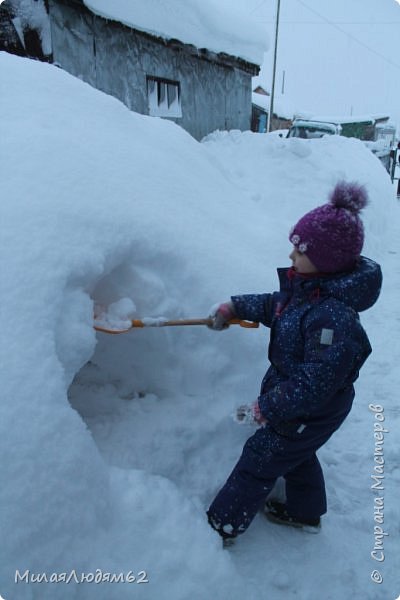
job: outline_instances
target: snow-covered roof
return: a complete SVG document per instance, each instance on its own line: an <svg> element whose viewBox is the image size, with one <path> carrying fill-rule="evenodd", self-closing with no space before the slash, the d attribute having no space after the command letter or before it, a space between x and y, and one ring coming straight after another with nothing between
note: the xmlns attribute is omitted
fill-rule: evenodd
<svg viewBox="0 0 400 600"><path fill-rule="evenodd" d="M279 117L285 119L292 119L295 112L294 107L286 100L280 97L274 100L274 105L273 112ZM270 96L266 96L252 91L252 104L257 106L268 112L270 105Z"/></svg>
<svg viewBox="0 0 400 600"><path fill-rule="evenodd" d="M252 103L257 106L268 112L270 103L270 97L265 95L254 92L252 92Z"/></svg>
<svg viewBox="0 0 400 600"><path fill-rule="evenodd" d="M256 20L254 14L250 14L243 0L232 2L227 0L114 0L83 0L85 5L94 13L105 18L117 21L146 33L167 39L177 39L182 42L219 53L225 53L259 65L263 62L263 54L268 48L268 37L265 25L263 28Z"/></svg>
<svg viewBox="0 0 400 600"><path fill-rule="evenodd" d="M370 121L375 123L376 121L384 119L389 119L389 116L386 114L365 114L356 116L352 115L340 116L335 115L313 116L311 117L307 116L307 120L342 124L349 123L367 122Z"/></svg>
<svg viewBox="0 0 400 600"><path fill-rule="evenodd" d="M335 123L323 121L311 120L296 119L293 124L299 127L317 127L324 130L331 131L335 133L341 129L339 125Z"/></svg>

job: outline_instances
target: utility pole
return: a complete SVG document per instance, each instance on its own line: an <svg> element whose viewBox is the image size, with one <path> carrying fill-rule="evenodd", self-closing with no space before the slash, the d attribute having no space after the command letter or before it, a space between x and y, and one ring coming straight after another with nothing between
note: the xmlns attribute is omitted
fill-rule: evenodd
<svg viewBox="0 0 400 600"><path fill-rule="evenodd" d="M273 72L271 94L270 107L268 115L267 133L271 131L271 126L274 104L275 81L276 73L277 52L278 34L279 24L280 4L280 0L277 0L276 28L275 29L275 40L274 55Z"/></svg>

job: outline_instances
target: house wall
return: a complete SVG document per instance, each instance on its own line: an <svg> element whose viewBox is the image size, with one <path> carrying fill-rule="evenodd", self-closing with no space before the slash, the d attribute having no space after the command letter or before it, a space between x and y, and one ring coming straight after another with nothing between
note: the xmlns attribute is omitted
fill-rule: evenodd
<svg viewBox="0 0 400 600"><path fill-rule="evenodd" d="M251 117L251 74L233 66L226 66L197 57L186 51L184 45L175 49L168 46L164 42L93 14L86 9L55 0L51 0L49 6L51 21L54 62L69 72L101 90L118 98L132 110L144 114L149 114L146 79L147 75L180 81L182 113L182 118L171 118L198 140L216 129L232 129L249 130Z"/></svg>

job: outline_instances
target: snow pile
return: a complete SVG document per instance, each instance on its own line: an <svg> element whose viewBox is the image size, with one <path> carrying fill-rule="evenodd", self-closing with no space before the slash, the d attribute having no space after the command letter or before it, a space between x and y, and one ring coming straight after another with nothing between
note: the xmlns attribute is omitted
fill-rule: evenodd
<svg viewBox="0 0 400 600"><path fill-rule="evenodd" d="M378 597L369 578L373 496L368 483L373 458L366 459L373 446L368 402L383 403L394 425L396 417L389 391L396 387L391 351L384 346L390 334L391 297L367 314L366 323L377 352L365 371L354 416L320 454L328 472L331 509L319 539L298 538L298 532L278 531L260 518L231 552L223 551L215 533L210 530L203 513L232 466L252 428L236 426L231 417L235 407L255 398L265 366L266 331L233 327L219 334L204 328L151 328L114 336L93 331L94 305L104 306L115 319L142 317L149 319L207 316L209 306L235 293L276 289L275 267L288 265L288 229L305 211L324 201L338 178L356 179L367 186L372 203L365 212L367 244L364 252L392 267L398 246L398 217L386 171L360 141L332 137L309 141L235 132L216 132L200 144L173 123L129 112L122 104L52 66L1 53L0 64L3 92L0 99L1 115L2 246L1 361L4 372L1 425L3 480L1 490L2 546L0 594L18 599L124 599L136 592L146 599L261 598L267 586L270 598L297 597L316 599L325 580L331 580L330 597ZM13 583L16 573L95 573L104 583ZM149 583L107 583L108 574L130 573ZM389 490L385 515L394 528L394 492ZM394 563L388 559L386 592L394 593ZM395 454L390 437L385 448L388 466ZM394 538L384 542L394 561ZM395 280L386 289L395 297ZM336 539L339 524L346 539Z"/></svg>
<svg viewBox="0 0 400 600"><path fill-rule="evenodd" d="M251 11L245 2L238 2L207 0L170 0L166 2L162 0L146 0L146 2L135 0L83 0L87 7L95 13L106 18L114 20L148 33L168 39L175 38L185 43L192 44L197 47L238 56L253 63L261 65L263 58L263 54L268 48L268 38L265 27L255 17L255 10Z"/></svg>

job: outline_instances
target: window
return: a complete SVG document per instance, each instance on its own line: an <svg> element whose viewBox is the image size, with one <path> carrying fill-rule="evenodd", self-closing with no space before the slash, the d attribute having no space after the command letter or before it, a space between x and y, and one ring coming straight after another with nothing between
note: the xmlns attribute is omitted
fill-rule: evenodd
<svg viewBox="0 0 400 600"><path fill-rule="evenodd" d="M177 118L182 117L181 103L180 86L179 82L148 76L147 79L147 91L148 97L149 113L151 116L166 117L173 117Z"/></svg>

